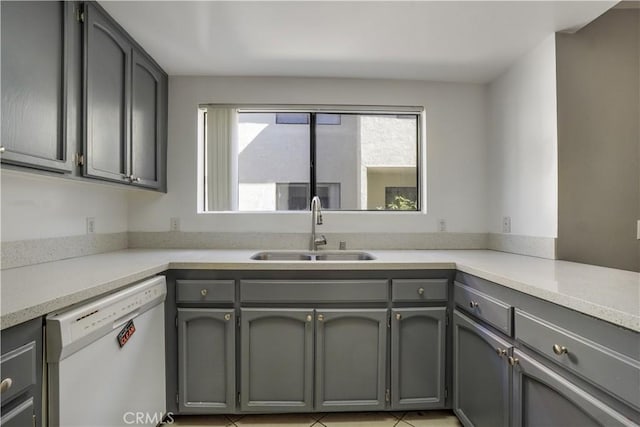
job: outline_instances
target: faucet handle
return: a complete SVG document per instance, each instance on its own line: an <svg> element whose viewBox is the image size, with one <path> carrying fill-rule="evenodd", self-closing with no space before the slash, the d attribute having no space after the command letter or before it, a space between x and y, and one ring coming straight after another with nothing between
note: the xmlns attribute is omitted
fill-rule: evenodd
<svg viewBox="0 0 640 427"><path fill-rule="evenodd" d="M316 238L314 243L317 245L325 245L327 244L327 240L325 236L326 235L321 235L321 236Z"/></svg>

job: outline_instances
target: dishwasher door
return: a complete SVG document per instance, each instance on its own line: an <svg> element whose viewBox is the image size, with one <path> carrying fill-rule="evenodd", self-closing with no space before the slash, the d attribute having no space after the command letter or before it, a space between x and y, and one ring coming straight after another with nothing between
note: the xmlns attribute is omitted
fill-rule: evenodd
<svg viewBox="0 0 640 427"><path fill-rule="evenodd" d="M90 342L58 360L49 360L49 425L68 427L144 425L159 425L166 412L164 311L164 297L161 302L140 310L141 302L135 311L136 301L120 300L117 308L124 307L133 309L130 314L119 318L109 325L108 332L92 338ZM128 320L132 320L135 330L121 348L119 341L124 327L130 324Z"/></svg>

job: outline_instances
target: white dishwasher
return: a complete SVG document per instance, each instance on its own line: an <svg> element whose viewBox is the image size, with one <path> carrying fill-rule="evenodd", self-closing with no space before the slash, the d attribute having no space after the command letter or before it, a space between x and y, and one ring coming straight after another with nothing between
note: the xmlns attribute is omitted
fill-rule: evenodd
<svg viewBox="0 0 640 427"><path fill-rule="evenodd" d="M48 376L49 426L97 426L156 425L160 423L166 411L164 324L164 302L166 295L166 282L164 276L157 276L134 285L123 290L65 312L51 314L47 317L46 326Z"/></svg>

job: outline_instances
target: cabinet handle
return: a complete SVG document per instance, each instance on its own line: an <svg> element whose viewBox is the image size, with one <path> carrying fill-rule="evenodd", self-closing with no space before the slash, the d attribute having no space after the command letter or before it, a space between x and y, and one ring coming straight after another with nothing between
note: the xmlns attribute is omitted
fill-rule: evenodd
<svg viewBox="0 0 640 427"><path fill-rule="evenodd" d="M505 356L507 354L507 350L505 349L500 348L496 348L496 352L499 357Z"/></svg>
<svg viewBox="0 0 640 427"><path fill-rule="evenodd" d="M139 182L140 180L140 178L135 176L131 175L131 182Z"/></svg>
<svg viewBox="0 0 640 427"><path fill-rule="evenodd" d="M310 314L306 316L306 322L311 322L312 320L312 314L311 316Z"/></svg>
<svg viewBox="0 0 640 427"><path fill-rule="evenodd" d="M13 382L11 378L6 378L0 382L0 393L4 393L10 389L12 385L12 381Z"/></svg>
<svg viewBox="0 0 640 427"><path fill-rule="evenodd" d="M200 292L203 297L207 295L208 294L208 290L205 288L206 289L202 289L201 292Z"/></svg>
<svg viewBox="0 0 640 427"><path fill-rule="evenodd" d="M506 360L508 360L508 364L511 366L515 366L519 364L519 359L511 356Z"/></svg>
<svg viewBox="0 0 640 427"><path fill-rule="evenodd" d="M231 319L231 315L230 313L226 313L224 316L224 320L227 321L229 321Z"/></svg>
<svg viewBox="0 0 640 427"><path fill-rule="evenodd" d="M396 314L395 316L397 320L401 320L402 318L402 317L400 313L396 313Z"/></svg>
<svg viewBox="0 0 640 427"><path fill-rule="evenodd" d="M420 287L417 291L418 294L420 295L424 295L425 291L424 288Z"/></svg>
<svg viewBox="0 0 640 427"><path fill-rule="evenodd" d="M566 347L558 345L559 344L554 344L553 347L553 352L557 355L559 355L568 354L568 350Z"/></svg>
<svg viewBox="0 0 640 427"><path fill-rule="evenodd" d="M317 317L318 321L324 321L324 315L320 314Z"/></svg>
<svg viewBox="0 0 640 427"><path fill-rule="evenodd" d="M471 307L469 308L474 308L478 307L478 303L474 301L470 301L469 306Z"/></svg>

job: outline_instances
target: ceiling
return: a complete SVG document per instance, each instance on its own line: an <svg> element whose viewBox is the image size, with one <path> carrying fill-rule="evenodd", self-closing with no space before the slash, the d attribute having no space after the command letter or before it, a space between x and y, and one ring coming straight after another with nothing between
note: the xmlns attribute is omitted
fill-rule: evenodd
<svg viewBox="0 0 640 427"><path fill-rule="evenodd" d="M380 78L472 82L489 82L498 75L515 60L556 31L571 31L583 26L614 5L616 1L324 1L100 1L102 6L143 46L170 75L339 77L358 78Z"/></svg>

